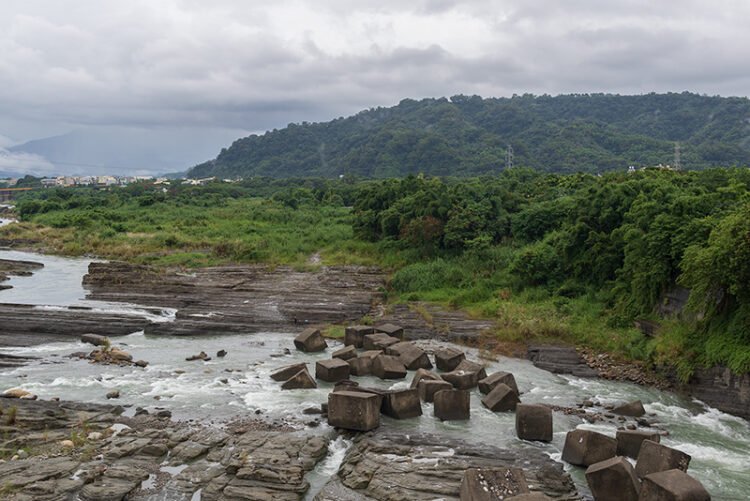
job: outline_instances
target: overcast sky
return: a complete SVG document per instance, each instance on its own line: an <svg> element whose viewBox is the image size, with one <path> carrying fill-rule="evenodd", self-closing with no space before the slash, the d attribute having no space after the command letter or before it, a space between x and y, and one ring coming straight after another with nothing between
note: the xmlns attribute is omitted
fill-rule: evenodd
<svg viewBox="0 0 750 501"><path fill-rule="evenodd" d="M0 146L89 127L129 126L138 128L195 131L217 128L251 132L281 127L290 122L327 120L373 106L395 104L403 98L450 96L457 93L499 96L526 93L693 91L707 94L747 95L750 88L750 5L749 1L638 0L634 1L570 0L451 1L447 0L317 0L313 1L185 0L1 0L0 5Z"/></svg>

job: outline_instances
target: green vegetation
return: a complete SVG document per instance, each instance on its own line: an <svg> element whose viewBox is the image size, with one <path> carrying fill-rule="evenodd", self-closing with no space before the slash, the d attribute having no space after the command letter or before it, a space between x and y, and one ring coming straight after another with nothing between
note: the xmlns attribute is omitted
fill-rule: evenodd
<svg viewBox="0 0 750 501"><path fill-rule="evenodd" d="M436 178L416 176L378 181L256 178L239 183L216 182L202 187L139 184L110 191L50 189L23 196L17 203L22 223L0 229L0 238L37 239L50 249L69 254L87 253L160 265L201 266L234 262L260 262L307 267L343 263L377 264L392 272L387 294L389 302L429 301L460 309L498 322L497 337L512 343L541 339L577 344L627 357L675 365L684 378L700 365L725 364L738 373L750 370L750 172L746 168L679 172L659 168L628 173L558 175L515 168L498 176L475 178ZM649 338L633 327L636 319L657 320L662 324L657 336ZM682 290L690 297L686 304L667 304L671 293ZM327 334L341 335L340 327Z"/></svg>
<svg viewBox="0 0 750 501"><path fill-rule="evenodd" d="M365 110L353 116L322 123L291 124L285 128L239 139L219 153L216 159L194 167L189 173L190 177L311 176L335 177L342 174L379 178L397 177L421 172L431 175L473 176L496 173L505 167L506 145L512 144L516 165L549 172L600 172L673 163L674 142L681 142L683 166L694 169L716 166L750 166L749 122L750 99L711 97L688 93L651 94L634 96L591 94L548 96L521 95L509 98L483 99L477 96L456 96L446 99L403 100L395 107Z"/></svg>

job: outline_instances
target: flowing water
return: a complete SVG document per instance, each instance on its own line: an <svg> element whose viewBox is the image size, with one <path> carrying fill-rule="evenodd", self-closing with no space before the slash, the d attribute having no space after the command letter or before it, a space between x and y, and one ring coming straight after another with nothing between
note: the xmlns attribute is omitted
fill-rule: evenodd
<svg viewBox="0 0 750 501"><path fill-rule="evenodd" d="M122 394L118 403L149 408L167 408L179 419L218 420L259 412L268 419L298 423L311 420L301 412L326 401L332 384L320 383L318 389L283 391L268 376L277 368L300 361L308 362L312 371L315 360L328 358L331 353L306 354L293 350L292 333L278 332L198 338L149 337L137 332L115 340L115 344L124 344L134 358L148 360L146 369L93 365L64 355L91 348L75 340L26 348L5 348L2 352L40 357L27 366L0 373L0 388L19 387L29 390L43 398L58 397L69 400L107 402L105 394L115 388ZM487 371L505 370L514 373L524 402L573 407L585 399L598 400L604 404L640 399L653 420L671 433L661 443L692 455L689 472L703 483L716 500L747 500L750 489L750 424L746 421L668 392L626 383L555 375L536 368L527 360L502 358L488 362ZM559 461L566 432L578 426L614 436L616 427L608 424L582 424L578 418L554 413L554 441L549 444L531 444L516 439L513 413L493 413L482 406L478 394L472 394L472 418L466 422L442 422L432 417L432 404L423 404L423 417L402 421L383 418L382 426L408 433L429 432L506 448L537 447ZM89 261L6 251L0 251L0 258L34 260L46 264L31 277L14 278L11 283L15 288L0 292L0 302L21 302L43 305L89 304L80 283ZM311 495L337 470L349 443L338 437L332 443L329 456L310 473ZM360 384L385 388L407 388L411 375L404 381L388 382L369 377L358 378ZM586 491L583 469L566 465L582 491ZM201 351L213 356L212 360L188 362L184 359ZM476 351L463 348L470 359L479 359ZM213 355L222 348L229 353L223 359ZM427 341L424 346L430 350L438 345ZM119 306L139 311L135 305ZM327 432L323 424L315 433ZM336 342L329 342L333 350L340 345Z"/></svg>

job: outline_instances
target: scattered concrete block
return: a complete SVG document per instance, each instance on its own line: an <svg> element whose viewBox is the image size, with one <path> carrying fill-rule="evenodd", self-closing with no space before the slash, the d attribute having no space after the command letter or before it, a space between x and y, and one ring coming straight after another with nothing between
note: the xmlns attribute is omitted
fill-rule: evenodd
<svg viewBox="0 0 750 501"><path fill-rule="evenodd" d="M338 358L344 360L348 360L352 358L356 358L357 356L356 348L354 346L350 345L333 352L332 358Z"/></svg>
<svg viewBox="0 0 750 501"><path fill-rule="evenodd" d="M470 468L464 472L460 490L460 501L495 501L507 499L508 497L529 492L528 485L522 470L517 468L484 468L480 469Z"/></svg>
<svg viewBox="0 0 750 501"><path fill-rule="evenodd" d="M435 354L435 363L438 369L444 371L449 372L455 370L458 365L465 359L465 355L463 351L453 347L447 347L436 350Z"/></svg>
<svg viewBox="0 0 750 501"><path fill-rule="evenodd" d="M442 381L442 378L437 374L429 370L425 369L417 369L415 374L411 382L410 387L413 388L418 388L421 380L427 380Z"/></svg>
<svg viewBox="0 0 750 501"><path fill-rule="evenodd" d="M465 390L460 390L452 389L439 391L434 394L434 415L441 420L466 420L470 418L470 393Z"/></svg>
<svg viewBox="0 0 750 501"><path fill-rule="evenodd" d="M357 357L346 360L350 367L350 375L357 376L364 376L372 374L372 358L368 357Z"/></svg>
<svg viewBox="0 0 750 501"><path fill-rule="evenodd" d="M343 380L348 379L350 374L350 366L346 361L339 359L329 359L327 360L321 360L316 362L316 379L334 383Z"/></svg>
<svg viewBox="0 0 750 501"><path fill-rule="evenodd" d="M429 403L434 402L434 396L438 391L447 390L452 390L453 386L448 382L440 380L435 380L423 379L419 381L418 388L421 401L422 400Z"/></svg>
<svg viewBox="0 0 750 501"><path fill-rule="evenodd" d="M404 331L403 327L388 323L374 327L376 332L384 333L392 337L398 338L401 342L404 338Z"/></svg>
<svg viewBox="0 0 750 501"><path fill-rule="evenodd" d="M299 371L282 384L281 388L282 390L301 389L310 389L318 387L315 381L309 373L306 367L305 367Z"/></svg>
<svg viewBox="0 0 750 501"><path fill-rule="evenodd" d="M370 334L374 333L374 328L370 326L357 325L355 326L350 326L345 328L344 344L347 346L353 346L356 348L363 348L364 336Z"/></svg>
<svg viewBox="0 0 750 501"><path fill-rule="evenodd" d="M494 388L491 392L482 399L482 404L494 412L501 412L514 411L520 401L520 400L517 394L513 389L506 385L501 383Z"/></svg>
<svg viewBox="0 0 750 501"><path fill-rule="evenodd" d="M562 460L574 465L583 466L587 467L593 464L598 463L616 456L617 448L617 441L614 439L605 435L594 431L582 429L577 429L567 433L562 455Z"/></svg>
<svg viewBox="0 0 750 501"><path fill-rule="evenodd" d="M498 371L478 381L478 386L481 393L488 394L499 384L504 384L510 387L518 395L520 395L514 376L512 373L502 371Z"/></svg>
<svg viewBox="0 0 750 501"><path fill-rule="evenodd" d="M339 381L335 383L333 391L335 392L340 391L358 391L359 383L356 382L349 379L345 379Z"/></svg>
<svg viewBox="0 0 750 501"><path fill-rule="evenodd" d="M400 342L399 338L392 337L384 333L376 333L372 334L364 335L363 346L364 350L379 350L383 351L390 346Z"/></svg>
<svg viewBox="0 0 750 501"><path fill-rule="evenodd" d="M407 371L405 367L398 357L386 355L379 355L373 360L372 367L372 374L382 379L402 379L406 377Z"/></svg>
<svg viewBox="0 0 750 501"><path fill-rule="evenodd" d="M397 419L407 419L420 416L422 415L422 408L418 389L405 389L403 390L396 390L387 392L384 396L381 409L382 413L390 417Z"/></svg>
<svg viewBox="0 0 750 501"><path fill-rule="evenodd" d="M390 355L398 356L408 370L428 369L432 369L432 364L424 350L420 348L411 342L400 342L391 346L386 349L386 353Z"/></svg>
<svg viewBox="0 0 750 501"><path fill-rule="evenodd" d="M518 404L516 408L516 419L515 423L518 439L548 442L552 441L553 431L553 423L552 412L550 408L546 406L537 404Z"/></svg>
<svg viewBox="0 0 750 501"><path fill-rule="evenodd" d="M619 430L616 432L617 448L616 455L626 456L635 459L637 459L643 440L650 440L657 443L661 442L659 433L636 430Z"/></svg>
<svg viewBox="0 0 750 501"><path fill-rule="evenodd" d="M359 431L369 431L378 427L380 423L380 410L382 397L375 394L358 392L343 391L329 393L328 400L327 414L329 424L335 427Z"/></svg>
<svg viewBox="0 0 750 501"><path fill-rule="evenodd" d="M645 414L645 410L641 401L637 400L632 402L631 402L617 406L612 410L613 413L624 416L635 417L640 417Z"/></svg>
<svg viewBox="0 0 750 501"><path fill-rule="evenodd" d="M641 445L636 464L635 471L639 478L643 478L653 473L675 469L683 471L687 471L692 456L680 451L649 440L644 440Z"/></svg>
<svg viewBox="0 0 750 501"><path fill-rule="evenodd" d="M585 473L586 479L595 501L638 501L640 488L639 481L632 466L624 457L618 456L589 466Z"/></svg>
<svg viewBox="0 0 750 501"><path fill-rule="evenodd" d="M307 328L294 338L294 343L296 348L301 351L306 352L316 352L323 351L327 348L327 344L319 329L313 328Z"/></svg>
<svg viewBox="0 0 750 501"><path fill-rule="evenodd" d="M468 372L475 372L477 375L477 381L483 379L487 377L486 369L481 364L467 360L462 360L456 368L455 370L463 371Z"/></svg>
<svg viewBox="0 0 750 501"><path fill-rule="evenodd" d="M451 383L456 389L465 390L472 389L478 385L477 372L469 372L461 370L455 370L453 371L441 374L442 379Z"/></svg>
<svg viewBox="0 0 750 501"><path fill-rule="evenodd" d="M711 497L704 487L700 482L681 470L677 469L648 474L643 480L641 487L639 500L646 501L710 501Z"/></svg>
<svg viewBox="0 0 750 501"><path fill-rule="evenodd" d="M304 363L297 363L282 368L272 373L270 377L275 381L285 381L299 372L299 371L307 368L307 365Z"/></svg>

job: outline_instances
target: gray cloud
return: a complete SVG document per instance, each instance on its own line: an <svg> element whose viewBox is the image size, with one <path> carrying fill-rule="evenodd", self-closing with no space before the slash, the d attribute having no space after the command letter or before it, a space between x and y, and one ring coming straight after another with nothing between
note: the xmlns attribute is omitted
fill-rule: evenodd
<svg viewBox="0 0 750 501"><path fill-rule="evenodd" d="M133 126L157 131L172 128L265 130L296 121L325 120L373 106L394 104L406 97L447 96L458 93L497 96L526 93L693 91L711 94L746 95L750 80L747 63L750 35L744 23L750 16L750 2L731 0L709 3L692 0L648 1L552 0L464 1L436 0L324 1L280 0L273 3L230 0L99 1L3 0L0 11L0 133L21 140L68 132L79 128Z"/></svg>

